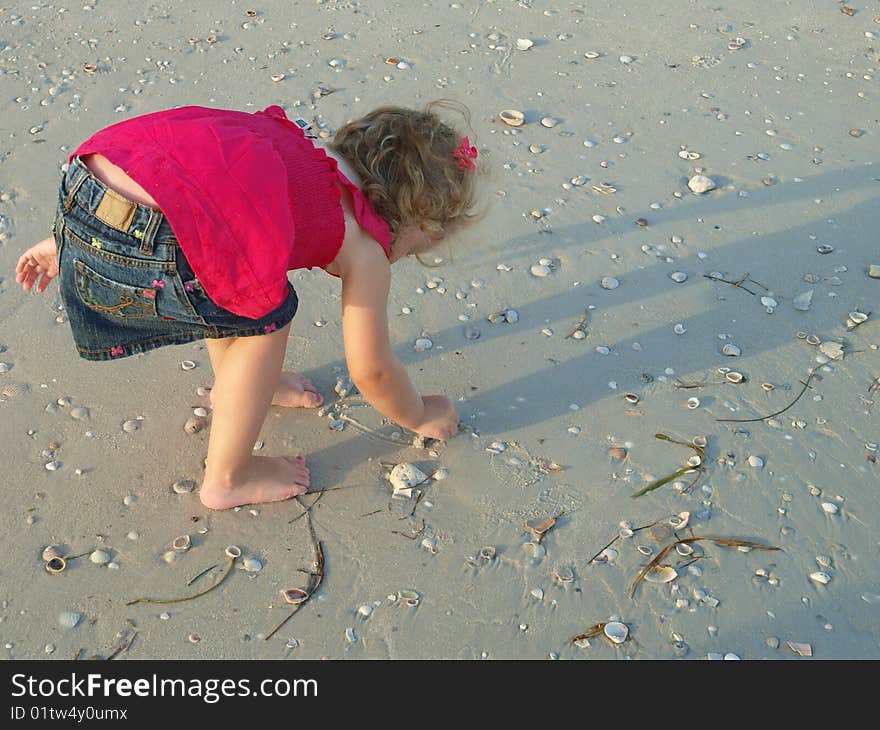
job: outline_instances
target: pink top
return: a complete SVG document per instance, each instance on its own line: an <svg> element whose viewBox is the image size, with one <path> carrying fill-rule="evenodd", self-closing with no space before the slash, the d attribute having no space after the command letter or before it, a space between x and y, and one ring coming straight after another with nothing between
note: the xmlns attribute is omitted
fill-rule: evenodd
<svg viewBox="0 0 880 730"><path fill-rule="evenodd" d="M391 231L360 190L337 168L337 162L305 136L304 131L287 118L281 106L273 105L255 113L190 106L141 115L104 128L82 143L68 158L97 152L119 167L154 198L165 215L187 259L209 297L218 305L240 316L258 319L281 305L287 294L287 270L327 266L336 256L344 238L345 226L339 182L352 192L356 220L390 255Z"/></svg>

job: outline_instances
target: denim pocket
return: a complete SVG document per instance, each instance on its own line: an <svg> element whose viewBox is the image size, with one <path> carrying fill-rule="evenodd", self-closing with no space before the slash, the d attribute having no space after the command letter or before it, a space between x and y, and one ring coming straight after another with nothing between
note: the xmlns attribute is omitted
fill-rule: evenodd
<svg viewBox="0 0 880 730"><path fill-rule="evenodd" d="M114 317L125 318L150 318L157 317L155 290L135 287L117 282L98 273L79 260L74 260L75 289L80 300L92 310Z"/></svg>

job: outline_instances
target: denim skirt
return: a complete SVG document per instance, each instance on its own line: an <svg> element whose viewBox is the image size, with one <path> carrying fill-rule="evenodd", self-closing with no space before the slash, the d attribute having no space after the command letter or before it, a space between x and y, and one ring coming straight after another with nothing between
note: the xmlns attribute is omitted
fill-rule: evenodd
<svg viewBox="0 0 880 730"><path fill-rule="evenodd" d="M57 247L61 296L80 357L90 360L116 359L171 344L181 344L200 339L264 335L286 326L296 313L299 298L288 281L288 298L279 308L258 319L242 317L217 306L205 292L186 259L165 216L161 212L128 200L100 182L76 156L62 177L53 231Z"/></svg>

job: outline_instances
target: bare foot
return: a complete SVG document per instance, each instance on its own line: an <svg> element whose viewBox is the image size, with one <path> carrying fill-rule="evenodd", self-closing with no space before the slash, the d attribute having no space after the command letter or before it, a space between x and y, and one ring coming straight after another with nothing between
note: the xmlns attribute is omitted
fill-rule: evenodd
<svg viewBox="0 0 880 730"><path fill-rule="evenodd" d="M310 482L308 469L302 456L292 457L261 457L253 456L245 468L239 481L233 485L221 483L206 476L200 489L199 495L202 502L206 507L216 510L229 509L238 506L286 500L307 491Z"/></svg>
<svg viewBox="0 0 880 730"><path fill-rule="evenodd" d="M307 378L295 372L283 371L281 375L279 384L273 396L272 405L287 407L299 407L314 408L320 406L323 401L322 397ZM210 397L212 408L214 403L213 389L210 393Z"/></svg>

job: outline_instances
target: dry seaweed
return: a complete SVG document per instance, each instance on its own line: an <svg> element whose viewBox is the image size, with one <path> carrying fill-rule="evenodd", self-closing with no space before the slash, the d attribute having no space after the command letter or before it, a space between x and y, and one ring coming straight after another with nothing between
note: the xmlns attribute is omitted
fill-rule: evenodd
<svg viewBox="0 0 880 730"><path fill-rule="evenodd" d="M568 334L566 335L565 339L573 338L576 332L580 331L586 333L586 329L588 320L588 310L584 309L583 313L579 322L575 324Z"/></svg>
<svg viewBox="0 0 880 730"><path fill-rule="evenodd" d="M806 381L800 381L804 386L796 398L786 407L778 411L758 418L742 419L715 419L719 422L732 422L743 423L763 421L784 413L796 404L810 386L810 383L813 378L821 379L821 377L811 370Z"/></svg>
<svg viewBox="0 0 880 730"><path fill-rule="evenodd" d="M204 570L198 574L187 583L187 586L190 586L199 579L218 566L215 564Z"/></svg>
<svg viewBox="0 0 880 730"><path fill-rule="evenodd" d="M134 605L138 603L163 604L169 604L186 602L205 595L221 585L228 577L231 573L237 558L231 558L227 569L223 576L214 584L202 592L189 596L172 599L154 599L143 597L126 603L127 606Z"/></svg>
<svg viewBox="0 0 880 730"><path fill-rule="evenodd" d="M756 293L745 287L743 283L749 283L754 284L767 291L767 288L753 279L751 279L749 273L747 272L738 279L733 281L711 275L712 274L703 274L704 278L723 283L726 283L743 290L754 296Z"/></svg>
<svg viewBox="0 0 880 730"><path fill-rule="evenodd" d="M627 596L632 599L639 584L647 573L656 566L679 544L688 544L703 541L709 541L722 547L747 547L752 549L770 551L777 551L781 548L747 540L732 538L699 536L676 540L666 546L641 569L631 585Z"/></svg>
<svg viewBox="0 0 880 730"><path fill-rule="evenodd" d="M586 630L586 631L569 639L569 645L572 645L579 640L592 638L603 633L606 622L599 622Z"/></svg>
<svg viewBox="0 0 880 730"><path fill-rule="evenodd" d="M656 439L687 447L695 451L700 458L700 465L683 467L668 475L652 482L642 489L637 492L632 494L630 498L636 498L648 493L684 475L694 471L698 472L696 477L683 491L688 491L694 486L704 472L704 468L702 464L706 456L705 448L704 448L693 443L675 439L663 433L655 433Z"/></svg>

